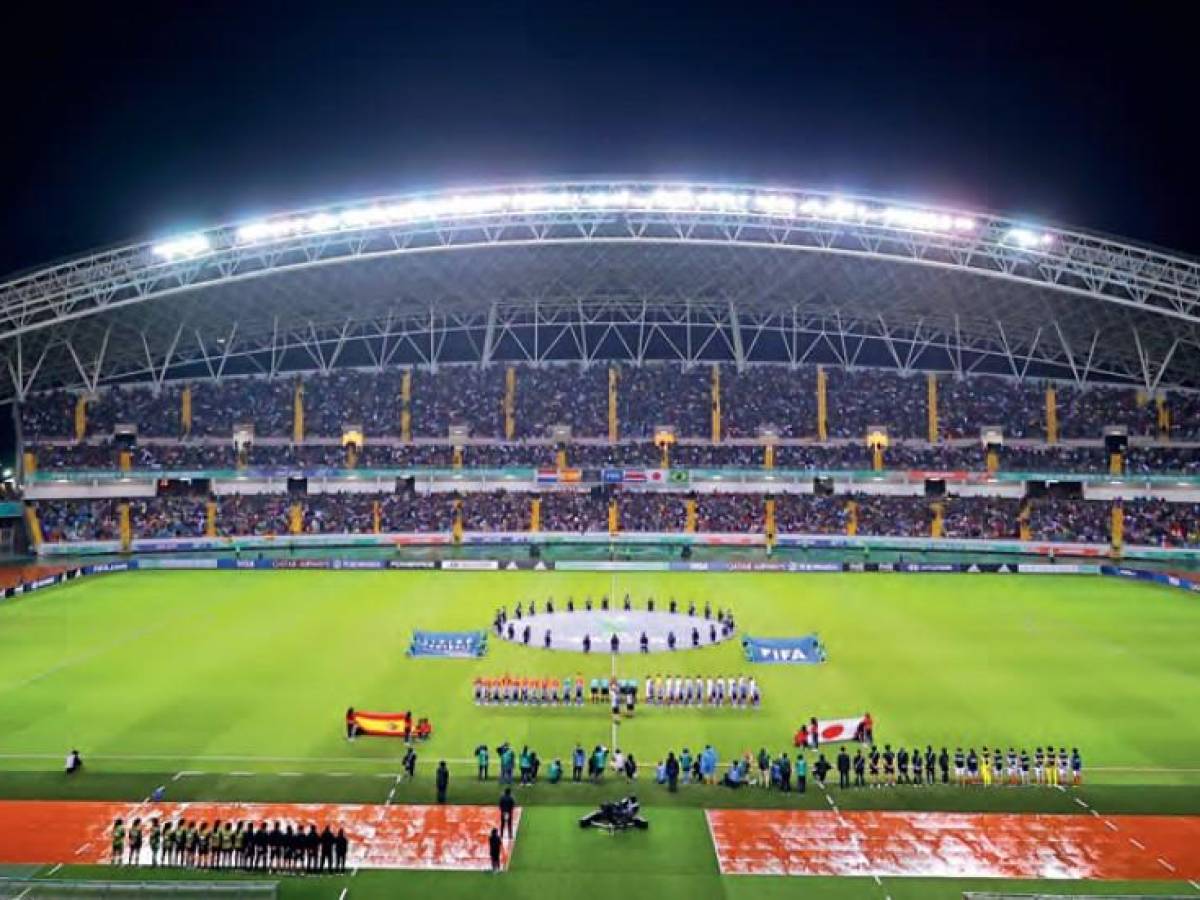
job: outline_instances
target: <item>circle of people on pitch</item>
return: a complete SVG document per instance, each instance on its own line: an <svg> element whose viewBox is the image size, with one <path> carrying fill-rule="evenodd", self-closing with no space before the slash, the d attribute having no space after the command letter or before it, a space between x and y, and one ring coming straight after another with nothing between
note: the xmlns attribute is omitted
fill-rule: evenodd
<svg viewBox="0 0 1200 900"><path fill-rule="evenodd" d="M527 623L518 631L518 624L527 616L534 616L542 612L553 615L556 611L553 597L548 597L543 608L540 612L535 601L529 601L527 610L522 602L518 602L510 619L507 606L497 610L493 619L493 628L497 636L529 646L533 639L532 626ZM702 612L704 621L708 622L707 633L708 643L713 644L732 635L736 627L733 610L718 608L714 619L712 604L706 601ZM691 647L699 648L705 635L697 624L693 624L690 633ZM638 641L640 653L649 653L649 636L643 630ZM586 633L580 642L583 653L591 653L594 640ZM578 609L584 612L593 612L597 608L589 594ZM552 629L545 629L542 638L543 649L553 648ZM612 634L609 640L609 647L612 653L619 653L621 644L618 634ZM674 651L678 645L678 637L672 629L667 636L668 649ZM632 596L626 593L622 602L622 611L634 612ZM680 615L679 602L672 596L668 603L668 613ZM610 601L606 594L599 599L599 612L610 612ZM568 595L565 607L567 614L578 611L574 598ZM698 612L695 601L689 601L686 616L696 619ZM646 603L646 612L656 612L656 599L650 596Z"/></svg>
<svg viewBox="0 0 1200 900"><path fill-rule="evenodd" d="M263 820L256 829L253 822L214 821L182 820L163 823L157 818L131 820L127 830L124 820L118 817L111 828L111 864L127 864L159 866L226 870L265 871L286 874L345 872L350 840L340 826L336 832L327 824L319 833L315 824L293 826L276 820L273 827Z"/></svg>

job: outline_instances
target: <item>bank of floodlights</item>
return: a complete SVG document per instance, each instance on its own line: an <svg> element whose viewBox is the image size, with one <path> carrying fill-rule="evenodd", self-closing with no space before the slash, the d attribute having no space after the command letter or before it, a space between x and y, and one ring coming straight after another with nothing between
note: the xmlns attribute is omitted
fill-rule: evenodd
<svg viewBox="0 0 1200 900"><path fill-rule="evenodd" d="M531 214L594 214L635 215L643 212L728 215L777 221L822 221L879 226L886 229L969 237L978 230L978 222L969 215L838 198L770 191L657 187L616 187L612 188L478 192L455 195L429 196L249 222L234 229L229 240L231 247L251 246L299 237L404 225L468 221L472 219ZM161 259L171 262L196 258L215 249L206 234L194 234L154 244L152 252ZM1011 228L1005 240L1028 251L1050 244L1051 235L1022 228Z"/></svg>

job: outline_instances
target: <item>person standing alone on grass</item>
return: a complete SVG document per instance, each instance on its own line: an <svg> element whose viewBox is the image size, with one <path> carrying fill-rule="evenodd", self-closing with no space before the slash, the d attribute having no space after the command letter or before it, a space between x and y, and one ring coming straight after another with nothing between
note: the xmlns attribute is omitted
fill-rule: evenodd
<svg viewBox="0 0 1200 900"><path fill-rule="evenodd" d="M511 789L506 788L499 801L500 821L499 831L510 839L513 837L513 823L514 811L516 806L514 797L512 795Z"/></svg>
<svg viewBox="0 0 1200 900"><path fill-rule="evenodd" d="M445 803L449 781L449 772L446 764L443 759L439 764L436 773L436 781L437 801L440 805Z"/></svg>
<svg viewBox="0 0 1200 900"><path fill-rule="evenodd" d="M669 791L673 793L677 792L680 769L680 764L672 751L668 755L665 765L665 773Z"/></svg>
<svg viewBox="0 0 1200 900"><path fill-rule="evenodd" d="M488 840L489 854L492 874L501 872L501 859L502 841L499 833L497 829L493 828L490 833Z"/></svg>
<svg viewBox="0 0 1200 900"><path fill-rule="evenodd" d="M577 742L572 754L572 782L579 782L582 780L583 768L585 763L586 755L581 745Z"/></svg>
<svg viewBox="0 0 1200 900"><path fill-rule="evenodd" d="M481 744L476 749L476 755L478 767L478 781L485 781L488 779L489 753L487 746Z"/></svg>
<svg viewBox="0 0 1200 900"><path fill-rule="evenodd" d="M807 777L807 762L802 752L797 755L795 763L795 771L797 791L802 794L806 793ZM784 753L784 761L787 762L787 755Z"/></svg>

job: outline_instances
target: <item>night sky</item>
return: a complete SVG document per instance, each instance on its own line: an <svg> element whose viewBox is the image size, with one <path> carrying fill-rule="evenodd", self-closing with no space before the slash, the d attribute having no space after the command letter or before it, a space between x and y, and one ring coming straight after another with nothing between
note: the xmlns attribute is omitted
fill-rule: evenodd
<svg viewBox="0 0 1200 900"><path fill-rule="evenodd" d="M96 4L92 13L50 3L7 25L3 59L6 175L0 181L4 217L0 272L11 273L89 248L307 205L411 189L543 177L627 175L763 182L843 190L1007 212L1039 221L1065 222L1200 254L1194 137L1196 80L1187 27L1166 15L1168 4L1129 5L1108 16L1103 5L942 4L873 10L870 3L618 5L565 2L550 6L512 2L472 9L465 4L396 2L371 6L297 1L284 4Z"/></svg>

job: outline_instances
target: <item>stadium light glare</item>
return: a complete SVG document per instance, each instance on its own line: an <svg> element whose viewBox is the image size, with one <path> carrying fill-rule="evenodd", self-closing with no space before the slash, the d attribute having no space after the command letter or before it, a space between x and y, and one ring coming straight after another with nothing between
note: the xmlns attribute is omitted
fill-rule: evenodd
<svg viewBox="0 0 1200 900"><path fill-rule="evenodd" d="M680 187L667 185L659 187L616 186L586 190L561 189L469 192L448 196L427 196L398 201L249 222L235 228L231 242L241 246L308 235L514 213L582 213L601 210L632 214L643 212L711 212L738 215L757 215L780 219L806 219L873 225L891 229L957 235L976 231L979 223L971 216L915 207L880 205L838 197L811 196L774 190L756 191ZM167 262L186 259L211 251L210 239L202 232L157 243L152 251ZM1007 230L1002 239L1025 250L1051 244L1053 235L1019 227Z"/></svg>
<svg viewBox="0 0 1200 900"><path fill-rule="evenodd" d="M156 256L168 261L175 261L181 259L188 259L207 252L211 249L209 239L203 234L194 234L158 243L153 246L152 251Z"/></svg>
<svg viewBox="0 0 1200 900"><path fill-rule="evenodd" d="M1009 229L1006 235L1006 239L1024 249L1029 249L1039 246L1049 245L1053 240L1053 236L1047 233L1039 233L1027 228L1016 227Z"/></svg>

